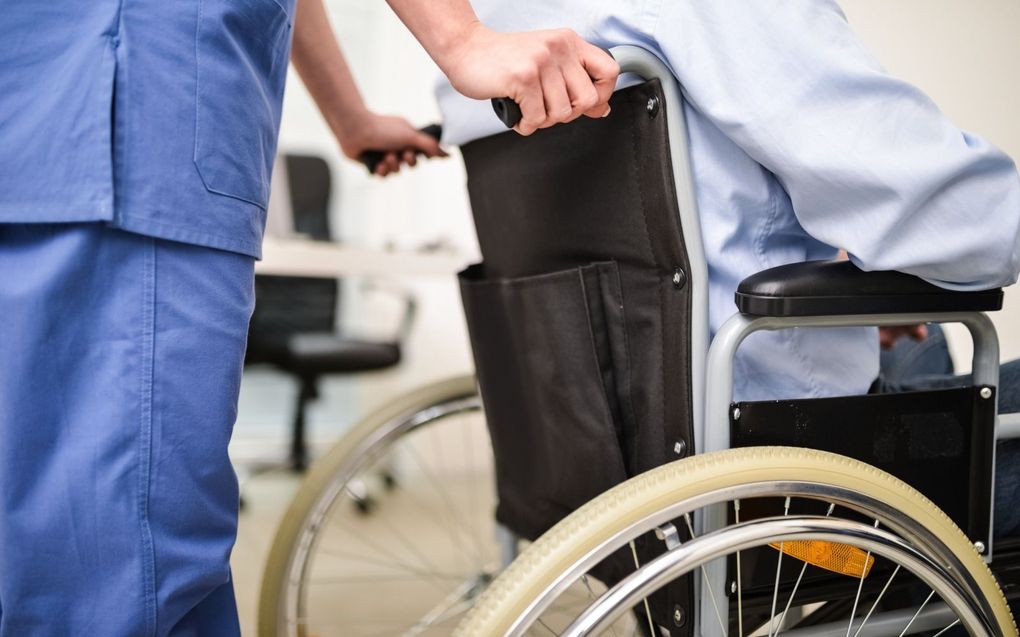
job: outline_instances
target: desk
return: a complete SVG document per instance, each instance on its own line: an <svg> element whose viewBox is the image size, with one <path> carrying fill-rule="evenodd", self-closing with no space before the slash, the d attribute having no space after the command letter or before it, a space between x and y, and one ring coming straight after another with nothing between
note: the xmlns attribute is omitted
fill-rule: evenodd
<svg viewBox="0 0 1020 637"><path fill-rule="evenodd" d="M419 276L452 276L468 265L469 257L460 253L443 251L431 253L389 250L378 248L292 238L287 239L266 237L263 244L263 259L255 264L256 274L342 278L356 276L377 276L396 277Z"/></svg>

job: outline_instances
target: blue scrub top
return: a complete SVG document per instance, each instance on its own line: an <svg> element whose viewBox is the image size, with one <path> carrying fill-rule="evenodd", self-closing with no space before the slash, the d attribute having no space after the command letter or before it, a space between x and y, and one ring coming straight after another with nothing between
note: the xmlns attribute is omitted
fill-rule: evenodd
<svg viewBox="0 0 1020 637"><path fill-rule="evenodd" d="M0 24L0 212L0 222L52 222L105 221L119 228L151 236L259 256L289 56L294 0L6 0Z"/></svg>

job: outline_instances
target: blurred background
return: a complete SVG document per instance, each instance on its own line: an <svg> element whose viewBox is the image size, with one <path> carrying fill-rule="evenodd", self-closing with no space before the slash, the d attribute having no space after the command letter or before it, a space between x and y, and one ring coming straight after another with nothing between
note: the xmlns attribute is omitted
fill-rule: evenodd
<svg viewBox="0 0 1020 637"><path fill-rule="evenodd" d="M430 162L386 180L368 177L363 166L345 160L297 76L290 72L279 147L281 155L320 158L331 177L326 206L330 238L351 253L333 263L340 279L334 321L340 334L385 341L397 333L405 307L393 287L405 289L417 299L417 316L401 350L401 362L384 370L360 374L323 374L318 384L319 398L307 406L307 441L313 454L335 440L357 417L399 393L432 380L470 371L471 361L454 272L477 256L461 161L454 148L449 159ZM1020 0L840 0L853 26L890 72L919 86L960 126L985 137L1017 159L1020 152ZM295 405L301 386L298 377L264 364L249 365L242 384L239 415L231 451L243 481L244 508L234 564L244 634L253 634L255 599L266 548L299 478L286 470L247 477L264 459L282 459L289 453ZM403 115L420 127L439 120L432 94L438 71L382 1L327 0L334 26L369 106L377 111ZM1007 290L1005 310L995 315L1005 359L1020 357L1020 289ZM291 180L279 169L274 184L272 231L285 238L293 232ZM321 268L324 259L300 247L272 252L268 243L266 264L298 271L309 263ZM969 370L971 345L964 329L949 325L950 344L959 371ZM974 210L975 223L981 223L981 210Z"/></svg>

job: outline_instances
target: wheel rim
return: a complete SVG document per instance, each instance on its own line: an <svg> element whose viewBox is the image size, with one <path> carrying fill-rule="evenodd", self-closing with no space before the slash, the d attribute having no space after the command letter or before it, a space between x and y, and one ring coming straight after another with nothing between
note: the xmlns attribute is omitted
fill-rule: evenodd
<svg viewBox="0 0 1020 637"><path fill-rule="evenodd" d="M646 516L618 530L586 553L558 576L549 582L511 626L508 635L559 634L559 630L543 625L540 619L556 598L575 585L578 578L615 551L627 545L628 541L689 514L718 510L720 505L760 498L794 498L826 503L857 513L864 513L909 543L917 546L922 555L939 566L941 572L964 597L969 605L979 610L979 617L991 617L992 611L987 601L979 592L979 588L956 554L928 529L903 513L874 498L850 489L812 482L766 481L748 483L708 492L676 502L666 503L654 514ZM704 595L700 615L705 618L708 597ZM726 570L717 560L713 568ZM687 517L692 537L695 530ZM913 634L916 622L906 634ZM715 634L728 634L725 629Z"/></svg>
<svg viewBox="0 0 1020 637"><path fill-rule="evenodd" d="M429 635L435 627L455 621L465 603L469 603L488 584L498 563L498 547L491 532L493 503L491 453L477 396L450 399L404 413L375 428L352 450L328 483L302 525L289 560L281 608L280 634L313 637L329 635ZM345 608L343 589L358 586L360 600L382 599L379 609ZM434 538L419 535L426 526L433 531L447 525L452 535L441 539L443 545L430 552L423 547ZM380 470L399 472L396 490L380 494ZM397 521L403 509L413 510L421 516L414 529ZM454 463L444 445L453 441L462 446ZM354 505L367 502L379 507L359 515ZM432 602L426 610L413 601L425 598ZM449 466L460 466L464 473L448 472ZM340 617L340 621L319 619L326 616ZM366 617L352 617L365 609Z"/></svg>
<svg viewBox="0 0 1020 637"><path fill-rule="evenodd" d="M587 609L562 633L562 637L583 637L601 632L636 603L678 577L694 571L708 562L731 554L771 544L809 540L848 544L867 550L869 555L882 556L918 575L954 611L971 634L991 634L992 630L970 596L944 568L893 534L857 522L808 516L771 519L739 524L696 538L650 562L615 586ZM869 614L858 622L852 617L847 624L847 634L863 632L873 615ZM908 622L914 618L914 628L921 630L927 628L912 616L895 627L909 630ZM783 629L781 618L775 628L776 634ZM947 627L955 622L942 620ZM825 635L823 626L818 632Z"/></svg>

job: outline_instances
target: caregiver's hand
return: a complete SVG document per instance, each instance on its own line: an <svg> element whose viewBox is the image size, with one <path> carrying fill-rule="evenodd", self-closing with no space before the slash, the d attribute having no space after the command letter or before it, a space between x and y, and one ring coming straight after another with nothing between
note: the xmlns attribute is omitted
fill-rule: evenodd
<svg viewBox="0 0 1020 637"><path fill-rule="evenodd" d="M609 54L583 40L571 30L563 29L518 33L499 33L487 28L479 21L468 0L386 0L391 7L447 76L458 91L471 98L482 99L509 97L519 104L523 117L514 129L527 136L537 129L572 120L583 114L593 117L604 117L609 111L608 101L614 88L620 68Z"/></svg>
<svg viewBox="0 0 1020 637"><path fill-rule="evenodd" d="M521 33L501 33L493 31L478 22L472 24L444 54L437 57L437 62L459 92L473 98L509 97L520 105L522 119L514 128L526 136L538 129L573 120L580 116L603 117L609 113L608 101L614 89L619 71L617 62L603 50L585 41L569 28Z"/></svg>
<svg viewBox="0 0 1020 637"><path fill-rule="evenodd" d="M364 151L386 151L382 159L374 168L374 175L385 176L399 171L402 165L415 166L418 153L430 158L448 156L440 147L437 139L417 129L406 120L400 117L381 115L366 110L356 115L337 119L338 123L335 129L338 141L342 151L350 159L360 159Z"/></svg>

